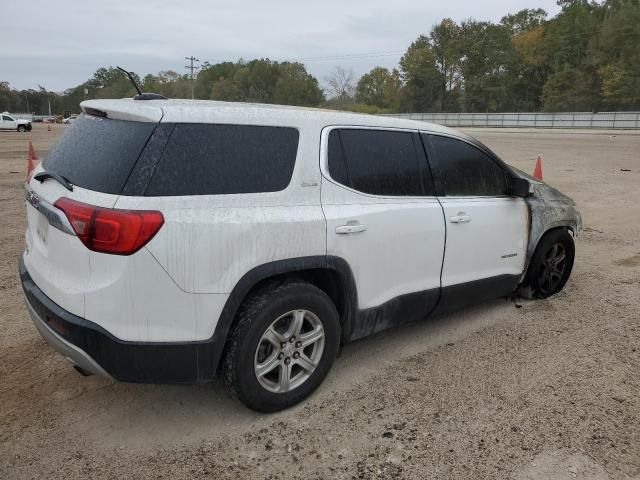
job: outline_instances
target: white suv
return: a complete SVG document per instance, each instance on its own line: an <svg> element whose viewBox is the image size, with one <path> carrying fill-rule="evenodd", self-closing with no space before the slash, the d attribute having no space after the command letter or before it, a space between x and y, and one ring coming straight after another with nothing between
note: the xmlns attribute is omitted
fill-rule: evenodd
<svg viewBox="0 0 640 480"><path fill-rule="evenodd" d="M217 102L125 99L85 101L82 114L53 148L26 185L28 227L20 271L29 311L41 335L82 372L102 374L119 381L186 383L211 381L218 373L238 398L254 410L275 412L307 397L325 378L342 343L476 301L523 292L532 297L547 297L562 289L571 272L574 256L573 236L581 230L581 219L570 198L506 165L479 141L442 126L400 119L301 108Z"/></svg>

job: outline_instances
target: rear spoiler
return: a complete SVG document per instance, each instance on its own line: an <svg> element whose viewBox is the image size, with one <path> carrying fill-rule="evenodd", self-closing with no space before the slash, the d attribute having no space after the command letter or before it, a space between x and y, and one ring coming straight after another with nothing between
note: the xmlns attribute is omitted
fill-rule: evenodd
<svg viewBox="0 0 640 480"><path fill-rule="evenodd" d="M120 99L118 100L90 100L84 101L79 105L85 114L106 118L133 121L159 123L163 116L163 111L159 103L153 102L138 101L131 99Z"/></svg>

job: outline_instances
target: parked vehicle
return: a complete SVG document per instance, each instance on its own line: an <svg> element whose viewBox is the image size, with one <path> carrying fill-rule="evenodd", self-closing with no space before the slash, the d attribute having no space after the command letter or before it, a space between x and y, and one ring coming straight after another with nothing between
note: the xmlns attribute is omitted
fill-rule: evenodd
<svg viewBox="0 0 640 480"><path fill-rule="evenodd" d="M553 188L510 167L476 139L442 126L386 117L279 106L172 100L95 100L82 102L83 113L67 130L26 185L27 215L26 248L19 265L29 313L43 337L84 373L96 373L124 382L205 383L220 374L232 393L252 409L265 412L286 408L306 398L323 380L334 362L339 345L395 326L478 301L522 292L534 298L545 298L563 289L574 262L574 237L581 229L581 218L572 201Z"/></svg>
<svg viewBox="0 0 640 480"><path fill-rule="evenodd" d="M30 121L21 119L17 119L15 118L7 112L3 112L0 116L0 130L12 130L20 132L27 132L32 130L32 126Z"/></svg>
<svg viewBox="0 0 640 480"><path fill-rule="evenodd" d="M71 115L62 119L62 123L65 124L70 124L74 122L78 116L77 114L71 114Z"/></svg>

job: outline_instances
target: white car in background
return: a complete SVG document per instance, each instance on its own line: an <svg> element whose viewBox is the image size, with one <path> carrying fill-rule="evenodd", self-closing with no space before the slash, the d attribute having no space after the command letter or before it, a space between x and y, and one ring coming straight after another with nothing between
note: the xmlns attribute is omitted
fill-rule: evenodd
<svg viewBox="0 0 640 480"><path fill-rule="evenodd" d="M3 112L0 116L0 130L11 130L21 132L28 132L32 130L32 126L30 121L21 119L17 119L15 118L7 112Z"/></svg>
<svg viewBox="0 0 640 480"><path fill-rule="evenodd" d="M29 312L42 336L81 371L130 382L205 383L220 374L232 393L255 411L277 411L301 401L320 385L330 369L341 344L471 303L521 292L533 298L545 298L563 289L574 262L574 237L581 230L581 218L572 199L510 167L477 140L446 127L410 120L304 108L202 101L125 99L83 101L83 113L64 134L26 184L27 214L26 249L20 260L20 274Z"/></svg>

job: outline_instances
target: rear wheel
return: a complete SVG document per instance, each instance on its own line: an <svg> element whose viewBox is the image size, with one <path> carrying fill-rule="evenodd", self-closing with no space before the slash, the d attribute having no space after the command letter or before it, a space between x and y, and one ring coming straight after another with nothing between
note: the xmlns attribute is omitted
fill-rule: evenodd
<svg viewBox="0 0 640 480"><path fill-rule="evenodd" d="M523 290L528 297L541 299L551 296L559 292L565 285L571 273L574 261L575 249L573 238L567 230L561 229L549 232L541 239L531 260Z"/></svg>
<svg viewBox="0 0 640 480"><path fill-rule="evenodd" d="M271 412L281 410L300 402L314 391L324 379L333 364L339 347L340 327L337 311L331 300L323 291L312 285L301 281L287 281L278 285L273 285L248 298L242 306L228 343L223 365L223 378L230 392L250 408L262 412Z"/></svg>

